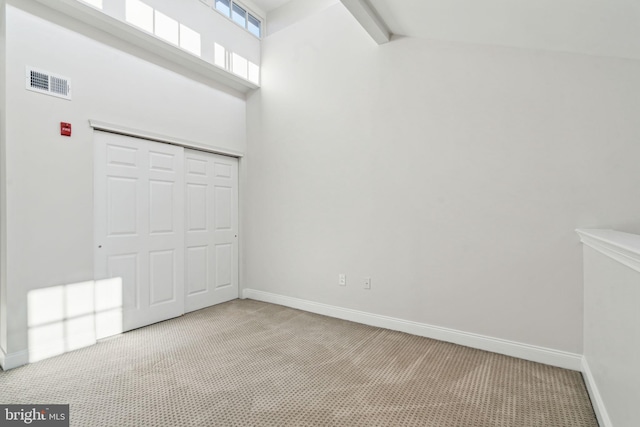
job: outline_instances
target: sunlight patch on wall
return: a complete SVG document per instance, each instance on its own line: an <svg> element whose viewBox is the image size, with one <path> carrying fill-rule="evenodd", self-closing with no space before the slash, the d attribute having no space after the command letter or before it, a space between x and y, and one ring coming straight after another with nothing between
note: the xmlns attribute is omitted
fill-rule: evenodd
<svg viewBox="0 0 640 427"><path fill-rule="evenodd" d="M91 345L99 339L118 334L123 332L122 309L122 278L114 278L97 281L91 281L32 290L27 294L29 362L33 362Z"/></svg>
<svg viewBox="0 0 640 427"><path fill-rule="evenodd" d="M173 45L178 46L194 55L201 57L201 37L200 33L168 16L139 0L126 0L125 16L125 20L129 23L143 30L155 35L159 38Z"/></svg>
<svg viewBox="0 0 640 427"><path fill-rule="evenodd" d="M256 84L260 84L260 67L252 62L248 61L248 80Z"/></svg>
<svg viewBox="0 0 640 427"><path fill-rule="evenodd" d="M167 16L156 10L155 11L155 34L160 38L166 41L175 45L179 45L179 22Z"/></svg>
<svg viewBox="0 0 640 427"><path fill-rule="evenodd" d="M226 55L227 57L226 49L222 46L217 43L214 43L214 64L218 66L219 67L227 69L226 68Z"/></svg>
<svg viewBox="0 0 640 427"><path fill-rule="evenodd" d="M138 0L126 0L125 17L126 21L150 33L154 34L154 10L153 8Z"/></svg>
<svg viewBox="0 0 640 427"><path fill-rule="evenodd" d="M234 52L232 55L232 72L237 75L245 79L249 78L248 77L248 63L247 59L238 54Z"/></svg>
<svg viewBox="0 0 640 427"><path fill-rule="evenodd" d="M188 27L180 23L180 47L192 53L197 56L201 56L201 37L199 33Z"/></svg>
<svg viewBox="0 0 640 427"><path fill-rule="evenodd" d="M95 282L95 311L96 339L100 339L122 333L123 329L123 319L122 315L123 299L122 278L112 278L98 281Z"/></svg>
<svg viewBox="0 0 640 427"><path fill-rule="evenodd" d="M215 42L214 47L214 64L219 67L231 72L236 75L254 83L260 85L260 66L248 60L244 57L234 52L229 51L223 46Z"/></svg>

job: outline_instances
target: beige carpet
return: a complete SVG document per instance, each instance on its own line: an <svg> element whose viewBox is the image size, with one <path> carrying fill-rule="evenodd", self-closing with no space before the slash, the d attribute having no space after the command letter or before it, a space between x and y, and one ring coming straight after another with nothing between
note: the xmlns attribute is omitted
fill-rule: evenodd
<svg viewBox="0 0 640 427"><path fill-rule="evenodd" d="M312 314L279 306L247 300L237 300L121 335L90 347L0 374L0 403L70 403L71 426L432 426L436 427L459 426L598 426L580 373L432 340Z"/></svg>

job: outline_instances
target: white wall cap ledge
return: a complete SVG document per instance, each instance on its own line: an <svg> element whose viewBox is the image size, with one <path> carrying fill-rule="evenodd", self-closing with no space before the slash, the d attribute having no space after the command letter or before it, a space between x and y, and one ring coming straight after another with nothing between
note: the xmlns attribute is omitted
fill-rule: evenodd
<svg viewBox="0 0 640 427"><path fill-rule="evenodd" d="M259 85L239 77L224 69L208 62L203 59L170 44L153 35L138 29L132 25L121 21L77 0L35 0L39 3L59 12L105 32L122 40L168 60L200 75L222 84L239 92L246 93L250 90L258 89ZM18 7L21 2L15 2Z"/></svg>
<svg viewBox="0 0 640 427"><path fill-rule="evenodd" d="M577 229L576 231L580 237L583 244L611 258L636 271L640 272L640 235L632 234L609 229Z"/></svg>

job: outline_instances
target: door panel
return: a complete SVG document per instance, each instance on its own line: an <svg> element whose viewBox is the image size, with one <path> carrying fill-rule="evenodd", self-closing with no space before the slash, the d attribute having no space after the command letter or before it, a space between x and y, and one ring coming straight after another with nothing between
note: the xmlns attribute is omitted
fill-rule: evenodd
<svg viewBox="0 0 640 427"><path fill-rule="evenodd" d="M232 188L225 186L215 186L215 190L214 192L215 198L214 202L215 206L215 224L216 230L230 230L232 225L231 219L232 211Z"/></svg>
<svg viewBox="0 0 640 427"><path fill-rule="evenodd" d="M114 144L107 146L107 163L110 165L119 165L124 166L137 167L138 163L138 151L136 148L120 146Z"/></svg>
<svg viewBox="0 0 640 427"><path fill-rule="evenodd" d="M95 278L100 279L121 276L123 288L123 329L129 330L181 315L184 311L184 148L103 132L95 132L95 238L96 242L95 265Z"/></svg>
<svg viewBox="0 0 640 427"><path fill-rule="evenodd" d="M191 158L187 158L186 162L187 166L186 170L188 174L193 175L207 176L207 159L198 159L193 157Z"/></svg>
<svg viewBox="0 0 640 427"><path fill-rule="evenodd" d="M163 303L175 301L177 280L175 276L175 266L176 262L174 250L159 251L150 252L150 281L152 285L150 288L150 306L154 306Z"/></svg>
<svg viewBox="0 0 640 427"><path fill-rule="evenodd" d="M137 231L136 219L137 195L137 179L125 177L115 177L111 176L107 178L108 182L108 186L107 190L108 194L108 236L125 235L136 235Z"/></svg>
<svg viewBox="0 0 640 427"><path fill-rule="evenodd" d="M187 248L187 259L186 263L187 281L187 296L205 292L207 289L208 263L208 246L196 246Z"/></svg>
<svg viewBox="0 0 640 427"><path fill-rule="evenodd" d="M232 285L233 275L233 271L231 263L233 258L232 253L232 244L216 244L216 288L220 288L230 286Z"/></svg>
<svg viewBox="0 0 640 427"><path fill-rule="evenodd" d="M174 166L175 156L164 153L154 151L150 151L149 155L150 157L150 169L160 171L175 171Z"/></svg>
<svg viewBox="0 0 640 427"><path fill-rule="evenodd" d="M149 185L150 211L150 234L155 234L179 232L175 227L173 215L173 209L168 208L174 205L173 195L175 194L174 182L152 180Z"/></svg>
<svg viewBox="0 0 640 427"><path fill-rule="evenodd" d="M238 297L238 246L237 242L238 222L238 159L186 149L185 152L186 208L187 228L185 237L187 257L186 268L186 279L187 283L185 307L186 312L195 310L234 299Z"/></svg>
<svg viewBox="0 0 640 427"><path fill-rule="evenodd" d="M188 183L186 188L187 194L187 231L207 231L207 184L202 184Z"/></svg>

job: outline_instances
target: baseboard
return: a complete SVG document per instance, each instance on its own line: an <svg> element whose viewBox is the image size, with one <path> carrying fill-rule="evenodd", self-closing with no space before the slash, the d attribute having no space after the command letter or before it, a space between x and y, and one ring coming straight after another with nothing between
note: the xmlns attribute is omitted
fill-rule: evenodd
<svg viewBox="0 0 640 427"><path fill-rule="evenodd" d="M0 366L4 371L28 364L29 360L29 355L27 350L6 354L3 349L0 349Z"/></svg>
<svg viewBox="0 0 640 427"><path fill-rule="evenodd" d="M385 316L310 301L251 289L244 289L242 297L289 307L327 316L425 337L453 343L482 350L493 352L562 368L578 371L582 370L582 356L577 354L486 336Z"/></svg>
<svg viewBox="0 0 640 427"><path fill-rule="evenodd" d="M582 357L582 371L584 380L600 427L612 427L613 425L610 419L596 383L589 366L586 357Z"/></svg>

